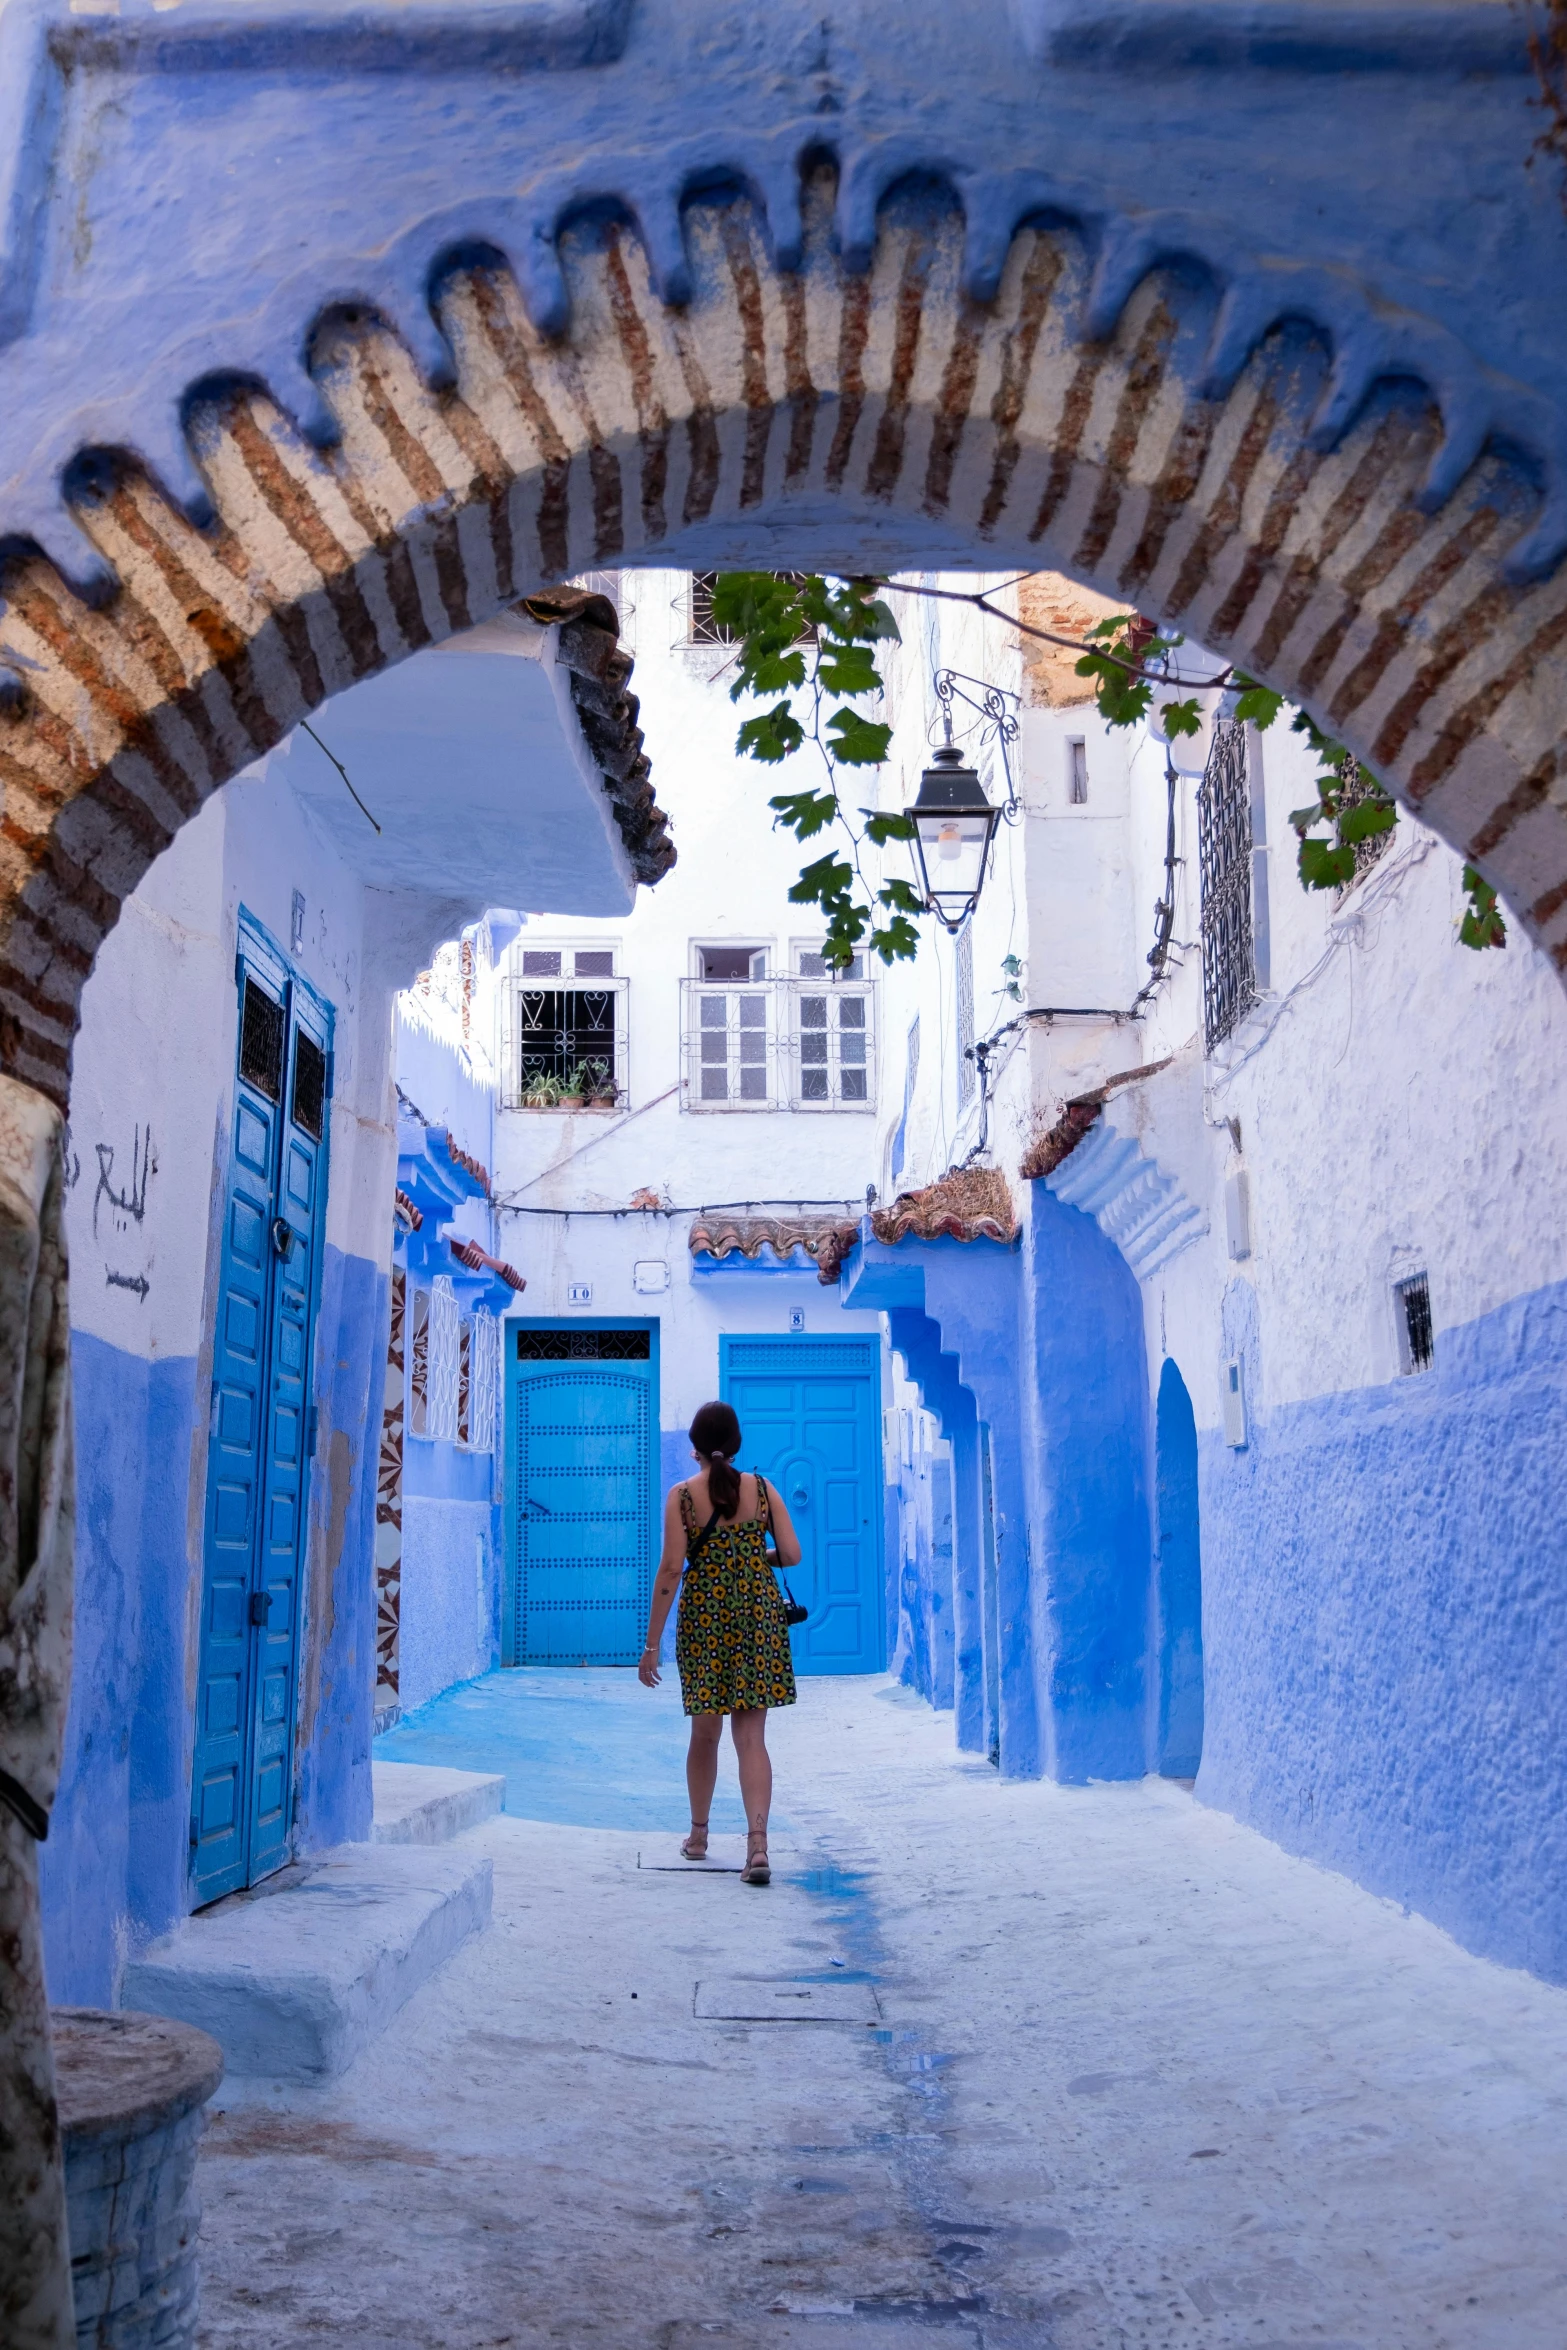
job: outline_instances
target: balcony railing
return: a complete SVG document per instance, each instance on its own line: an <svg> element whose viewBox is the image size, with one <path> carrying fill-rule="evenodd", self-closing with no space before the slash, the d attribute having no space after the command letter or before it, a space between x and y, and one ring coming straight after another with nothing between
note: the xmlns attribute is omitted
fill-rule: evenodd
<svg viewBox="0 0 1567 2350"><path fill-rule="evenodd" d="M875 1106L875 987L864 979L843 982L790 976L749 982L681 981L683 1107L694 1112L739 1112L787 1109L811 1112L873 1111Z"/></svg>

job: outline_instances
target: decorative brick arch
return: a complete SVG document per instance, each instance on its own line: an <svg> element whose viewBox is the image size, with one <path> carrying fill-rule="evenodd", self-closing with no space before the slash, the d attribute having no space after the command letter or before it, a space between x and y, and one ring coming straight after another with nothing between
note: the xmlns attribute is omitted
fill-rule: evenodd
<svg viewBox="0 0 1567 2350"><path fill-rule="evenodd" d="M1430 391L1408 379L1346 388L1321 330L1258 319L1249 343L1206 275L1162 262L1107 286L1079 229L1041 221L1013 233L991 300L964 293L964 219L939 187L892 192L861 271L845 265L833 233L833 178L824 166L807 177L800 267L781 270L751 198L710 194L685 210L685 302L661 299L638 235L624 222L579 222L558 240L570 317L558 339L541 332L506 267L473 252L438 281L432 304L454 359L453 382L436 390L396 334L363 309L328 313L313 338L311 374L341 437L323 452L262 387L195 392L186 430L215 518L198 529L132 461L82 460L68 484L77 521L121 583L102 609L89 610L38 555L11 565L4 636L25 683L0 718L0 1066L63 1103L80 989L120 903L187 816L334 692L570 573L640 560L1014 565L1066 571L1171 623L1311 705L1453 845L1479 862L1559 965L1567 965L1567 814L1561 799L1567 577L1510 581L1506 562L1539 518L1537 488L1491 444L1455 454Z"/></svg>

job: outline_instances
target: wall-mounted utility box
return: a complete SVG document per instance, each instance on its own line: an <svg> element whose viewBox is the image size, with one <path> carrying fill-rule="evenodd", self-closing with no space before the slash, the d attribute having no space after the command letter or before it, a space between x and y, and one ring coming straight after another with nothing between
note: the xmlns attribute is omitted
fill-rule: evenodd
<svg viewBox="0 0 1567 2350"><path fill-rule="evenodd" d="M641 1260L635 1262L633 1268L633 1287L638 1294L654 1294L667 1291L670 1286L670 1268L665 1260Z"/></svg>
<svg viewBox="0 0 1567 2350"><path fill-rule="evenodd" d="M1249 1258L1252 1251L1250 1209L1249 1174L1243 1167L1234 1171L1225 1179L1225 1211L1228 1254L1231 1260L1239 1262Z"/></svg>
<svg viewBox="0 0 1567 2350"><path fill-rule="evenodd" d="M1223 1367L1222 1392L1222 1408L1224 1437L1227 1445L1235 1449L1244 1449L1248 1443L1243 1360L1239 1357L1228 1360Z"/></svg>

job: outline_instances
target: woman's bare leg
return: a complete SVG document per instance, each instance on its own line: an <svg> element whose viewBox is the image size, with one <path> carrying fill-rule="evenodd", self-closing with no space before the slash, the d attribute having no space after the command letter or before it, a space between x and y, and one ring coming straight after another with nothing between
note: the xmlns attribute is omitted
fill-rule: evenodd
<svg viewBox="0 0 1567 2350"><path fill-rule="evenodd" d="M731 1731L737 1757L742 1797L749 1836L765 1841L772 1793L772 1766L765 1742L766 1708L736 1710L731 1716Z"/></svg>
<svg viewBox="0 0 1567 2350"><path fill-rule="evenodd" d="M692 1716L686 1770L693 1828L707 1829L716 1782L722 1717L714 1712Z"/></svg>

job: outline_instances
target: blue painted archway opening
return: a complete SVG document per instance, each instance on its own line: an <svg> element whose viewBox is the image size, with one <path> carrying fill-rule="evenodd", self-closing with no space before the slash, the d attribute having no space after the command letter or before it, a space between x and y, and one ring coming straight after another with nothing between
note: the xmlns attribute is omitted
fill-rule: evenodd
<svg viewBox="0 0 1567 2350"><path fill-rule="evenodd" d="M1165 1358L1157 1395L1155 1434L1158 1650L1157 1770L1162 1777L1194 1779L1201 1761L1204 1711L1201 1570L1197 1438L1192 1400L1174 1359Z"/></svg>

